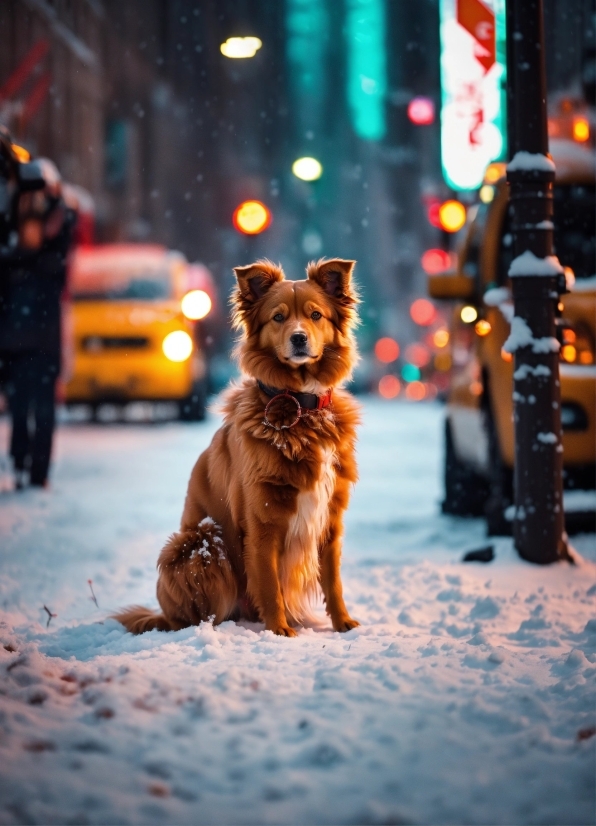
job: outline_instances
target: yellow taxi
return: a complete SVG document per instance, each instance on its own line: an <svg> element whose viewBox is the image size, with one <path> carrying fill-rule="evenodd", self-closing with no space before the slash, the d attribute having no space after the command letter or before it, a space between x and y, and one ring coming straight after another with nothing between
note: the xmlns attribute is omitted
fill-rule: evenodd
<svg viewBox="0 0 596 826"><path fill-rule="evenodd" d="M93 411L103 402L119 404L138 400L179 402L180 419L199 420L205 417L206 379L206 361L196 329L197 320L205 317L211 309L211 298L205 290L188 289L189 264L182 255L157 245L107 244L76 248L70 267L69 289L72 306L71 318L72 362L64 388L65 402L70 405L81 403L91 405Z"/></svg>
<svg viewBox="0 0 596 826"><path fill-rule="evenodd" d="M508 270L513 258L505 164L492 164L487 170L478 203L470 208L456 271L429 277L429 293L432 298L455 300L450 326L451 377L445 426L445 497L442 511L458 515L486 515L489 534L510 533L509 508L513 500L514 431L513 426L513 358L502 348L509 334L513 308ZM596 448L596 390L595 335L596 308L595 175L594 152L569 140L551 140L550 150L557 169L554 190L554 250L565 270L569 292L561 297L559 307L560 362L565 489L590 490L595 488Z"/></svg>

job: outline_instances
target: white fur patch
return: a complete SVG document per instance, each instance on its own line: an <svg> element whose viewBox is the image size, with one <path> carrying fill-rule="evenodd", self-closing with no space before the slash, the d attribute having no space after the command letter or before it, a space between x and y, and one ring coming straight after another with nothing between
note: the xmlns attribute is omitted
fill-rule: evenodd
<svg viewBox="0 0 596 826"><path fill-rule="evenodd" d="M311 616L310 603L318 592L319 560L318 550L319 542L328 525L329 505L335 486L335 469L336 457L332 450L326 450L323 455L319 479L313 490L298 494L297 512L293 516L289 523L284 552L280 558L279 578L288 620L299 622Z"/></svg>

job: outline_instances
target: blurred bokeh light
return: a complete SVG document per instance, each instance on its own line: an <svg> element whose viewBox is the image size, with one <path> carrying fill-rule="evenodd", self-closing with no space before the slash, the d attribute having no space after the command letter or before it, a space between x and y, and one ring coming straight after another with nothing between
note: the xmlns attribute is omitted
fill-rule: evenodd
<svg viewBox="0 0 596 826"><path fill-rule="evenodd" d="M375 355L380 362L385 363L390 363L398 359L400 352L399 343L390 337L383 337L376 342L374 350Z"/></svg>
<svg viewBox="0 0 596 826"><path fill-rule="evenodd" d="M220 49L221 53L226 57L233 59L243 59L253 57L262 46L262 41L258 38L251 35L246 37L231 37L221 44Z"/></svg>
<svg viewBox="0 0 596 826"><path fill-rule="evenodd" d="M294 175L300 179L308 182L317 180L321 177L323 170L321 163L316 159L312 157L303 157L296 160L292 166L292 171Z"/></svg>
<svg viewBox="0 0 596 826"><path fill-rule="evenodd" d="M396 398L399 394L401 389L401 384L398 378L393 375L385 375L380 379L378 387L379 394L386 399Z"/></svg>
<svg viewBox="0 0 596 826"><path fill-rule="evenodd" d="M271 222L271 215L270 211L261 201L251 200L242 203L238 206L233 215L233 223L237 230L248 235L256 235L268 228Z"/></svg>
<svg viewBox="0 0 596 826"><path fill-rule="evenodd" d="M211 310L212 306L212 302L210 296L203 290L192 290L183 297L181 304L182 311L186 317L191 320L199 320L205 318Z"/></svg>
<svg viewBox="0 0 596 826"><path fill-rule="evenodd" d="M420 326L428 326L432 324L436 317L437 313L435 306L428 299L420 298L413 302L410 308L410 314L413 321Z"/></svg>

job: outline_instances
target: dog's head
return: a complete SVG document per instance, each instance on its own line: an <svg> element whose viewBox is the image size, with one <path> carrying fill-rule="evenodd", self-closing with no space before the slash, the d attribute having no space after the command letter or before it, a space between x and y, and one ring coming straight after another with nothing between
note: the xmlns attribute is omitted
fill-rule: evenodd
<svg viewBox="0 0 596 826"><path fill-rule="evenodd" d="M236 352L242 370L270 386L314 393L336 386L350 376L357 359L353 330L357 322L355 307L359 300L351 279L355 262L340 259L322 260L308 264L306 280L287 281L281 268L264 259L248 266L235 268L238 285L232 297L235 326L243 331Z"/></svg>

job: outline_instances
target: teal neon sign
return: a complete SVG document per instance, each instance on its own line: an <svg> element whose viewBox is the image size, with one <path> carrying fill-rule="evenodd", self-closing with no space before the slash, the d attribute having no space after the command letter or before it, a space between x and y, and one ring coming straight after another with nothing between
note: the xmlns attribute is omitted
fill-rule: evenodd
<svg viewBox="0 0 596 826"><path fill-rule="evenodd" d="M347 97L353 126L357 135L365 140L376 141L382 139L386 132L385 109L385 98L387 85L386 70L385 13L384 0L346 0L346 30L348 50L348 66Z"/></svg>

